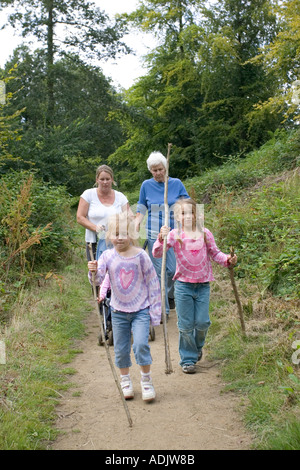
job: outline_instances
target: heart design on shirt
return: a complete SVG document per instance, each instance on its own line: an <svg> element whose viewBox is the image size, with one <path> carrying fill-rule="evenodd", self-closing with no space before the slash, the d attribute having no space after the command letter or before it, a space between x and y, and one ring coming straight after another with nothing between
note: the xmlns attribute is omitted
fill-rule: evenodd
<svg viewBox="0 0 300 470"><path fill-rule="evenodd" d="M194 256L195 256L201 251L199 250L191 250L191 252L193 255Z"/></svg>
<svg viewBox="0 0 300 470"><path fill-rule="evenodd" d="M129 287L133 280L134 276L134 271L132 270L126 271L123 267L120 271L120 278L123 289L127 289Z"/></svg>

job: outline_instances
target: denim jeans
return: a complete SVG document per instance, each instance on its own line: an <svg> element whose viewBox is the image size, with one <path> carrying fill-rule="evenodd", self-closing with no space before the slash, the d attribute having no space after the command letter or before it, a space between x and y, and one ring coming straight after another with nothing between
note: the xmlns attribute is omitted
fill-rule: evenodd
<svg viewBox="0 0 300 470"><path fill-rule="evenodd" d="M110 249L114 246L110 242L107 244L105 239L103 239L99 238L97 244L97 248L96 255L95 259L98 260L103 252L108 249Z"/></svg>
<svg viewBox="0 0 300 470"><path fill-rule="evenodd" d="M112 324L114 341L115 363L118 368L126 368L132 366L131 357L131 332L133 336L133 350L136 362L139 366L144 366L152 364L152 359L150 351L150 347L148 342L150 323L150 318L149 309L148 308L132 313L120 312L112 309Z"/></svg>
<svg viewBox="0 0 300 470"><path fill-rule="evenodd" d="M167 251L166 258L166 278L165 282L166 290L165 288L166 294L166 300L165 298L166 306L166 314L169 314L170 309L169 306L168 298L174 298L174 283L173 278L175 274L176 268L176 260L173 248L171 248ZM148 252L153 264L159 280L161 286L161 274L162 258L154 258L152 254L152 249L156 239L148 239Z"/></svg>
<svg viewBox="0 0 300 470"><path fill-rule="evenodd" d="M189 364L195 364L205 342L206 334L211 323L209 316L209 309L210 287L210 283L193 283L183 282L175 280L175 294L176 310L178 319L179 339L179 343L180 365Z"/></svg>

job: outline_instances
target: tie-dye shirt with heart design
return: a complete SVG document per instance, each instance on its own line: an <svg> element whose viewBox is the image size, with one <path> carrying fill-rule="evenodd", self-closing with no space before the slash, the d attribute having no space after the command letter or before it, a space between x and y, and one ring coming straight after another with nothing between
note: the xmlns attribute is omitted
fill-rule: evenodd
<svg viewBox="0 0 300 470"><path fill-rule="evenodd" d="M153 265L148 254L142 249L134 257L123 257L114 248L104 251L98 260L98 269L95 277L95 281L97 285L101 284L108 272L111 288L111 300L110 304L114 310L129 313L137 312L149 307L150 319L153 326L159 325L161 318L161 294L159 281ZM89 272L89 278L91 282L92 275Z"/></svg>
<svg viewBox="0 0 300 470"><path fill-rule="evenodd" d="M167 249L173 247L176 258L176 270L173 278L183 282L198 283L213 281L214 279L212 268L211 259L224 267L228 267L227 256L219 250L215 242L213 235L209 230L205 228L206 240L204 242L204 237L197 239L188 238L183 231L179 234L177 229L174 229L169 232L167 239ZM163 243L158 238L153 246L152 252L154 257L158 258L162 256L163 248Z"/></svg>

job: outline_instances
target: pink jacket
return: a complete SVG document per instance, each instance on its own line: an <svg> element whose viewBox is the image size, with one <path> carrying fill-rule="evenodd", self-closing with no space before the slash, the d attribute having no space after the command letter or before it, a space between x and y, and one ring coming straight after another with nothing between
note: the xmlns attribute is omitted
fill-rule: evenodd
<svg viewBox="0 0 300 470"><path fill-rule="evenodd" d="M100 296L101 298L105 298L107 294L108 291L111 287L110 281L108 273L106 273L105 277L102 283L101 282L100 291Z"/></svg>
<svg viewBox="0 0 300 470"><path fill-rule="evenodd" d="M169 232L167 239L167 249L173 247L176 258L176 271L173 279L184 282L199 283L209 282L214 280L212 269L211 259L224 267L228 267L227 256L218 249L213 236L211 232L205 228L206 242L204 238L196 239L187 238L184 232L179 233L177 229L174 229ZM162 257L163 251L163 241L157 239L153 246L152 255L157 258Z"/></svg>

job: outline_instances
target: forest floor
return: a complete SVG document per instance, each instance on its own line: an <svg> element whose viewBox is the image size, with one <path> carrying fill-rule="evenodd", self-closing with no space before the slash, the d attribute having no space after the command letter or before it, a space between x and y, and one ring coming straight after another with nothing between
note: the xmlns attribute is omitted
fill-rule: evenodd
<svg viewBox="0 0 300 470"><path fill-rule="evenodd" d="M241 398L230 392L224 392L224 384L220 377L219 364L206 359L205 351L195 374L184 374L178 363L178 336L175 310L172 310L167 324L170 354L173 372L166 375L163 324L155 328L155 340L150 342L153 361L152 374L157 399L150 403L143 402L140 387L140 375L139 368L133 360L131 375L135 391L134 399L126 401L133 424L130 428L123 404L110 367L105 347L98 345L99 321L96 312L92 312L87 319L86 324L87 336L75 346L83 352L78 354L71 365L77 372L70 380L73 385L61 398L57 410L57 419L56 428L61 432L52 446L52 450L246 450L251 448L251 436L242 424L242 407ZM111 356L114 361L113 347L110 347Z"/></svg>

